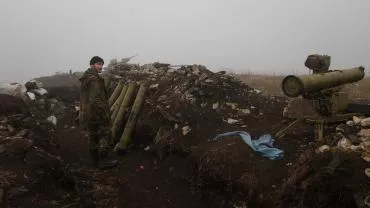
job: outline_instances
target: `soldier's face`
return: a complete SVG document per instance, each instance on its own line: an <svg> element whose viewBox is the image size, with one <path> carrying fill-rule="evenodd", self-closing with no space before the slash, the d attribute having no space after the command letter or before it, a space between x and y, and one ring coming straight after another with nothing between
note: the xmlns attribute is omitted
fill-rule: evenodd
<svg viewBox="0 0 370 208"><path fill-rule="evenodd" d="M91 65L91 69L92 68L98 71L99 72L101 72L104 64L100 62L98 63L94 63L96 64Z"/></svg>

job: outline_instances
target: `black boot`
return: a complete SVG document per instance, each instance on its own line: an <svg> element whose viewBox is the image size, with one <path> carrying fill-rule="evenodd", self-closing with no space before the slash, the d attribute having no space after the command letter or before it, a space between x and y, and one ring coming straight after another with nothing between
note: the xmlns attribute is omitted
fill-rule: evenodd
<svg viewBox="0 0 370 208"><path fill-rule="evenodd" d="M109 158L109 154L104 154L106 155L101 155L101 159L99 164L99 168L102 169L107 169L116 167L118 165L118 161L116 160L110 160Z"/></svg>
<svg viewBox="0 0 370 208"><path fill-rule="evenodd" d="M90 150L90 152L92 163L95 168L103 169L107 169L116 167L118 163L118 161L116 160L108 160L107 156L106 156L103 158L102 159L98 150Z"/></svg>
<svg viewBox="0 0 370 208"><path fill-rule="evenodd" d="M99 151L96 149L92 149L91 148L90 153L92 164L95 168L98 168L99 166Z"/></svg>

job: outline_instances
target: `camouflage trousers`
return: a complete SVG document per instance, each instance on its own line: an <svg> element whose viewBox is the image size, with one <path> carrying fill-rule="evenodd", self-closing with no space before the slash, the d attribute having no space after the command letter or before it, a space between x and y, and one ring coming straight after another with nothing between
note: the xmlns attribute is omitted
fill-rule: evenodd
<svg viewBox="0 0 370 208"><path fill-rule="evenodd" d="M88 139L89 147L90 150L99 150L100 152L104 152L109 151L110 148L112 144L111 143L111 130L109 126L94 124L89 124L86 130Z"/></svg>

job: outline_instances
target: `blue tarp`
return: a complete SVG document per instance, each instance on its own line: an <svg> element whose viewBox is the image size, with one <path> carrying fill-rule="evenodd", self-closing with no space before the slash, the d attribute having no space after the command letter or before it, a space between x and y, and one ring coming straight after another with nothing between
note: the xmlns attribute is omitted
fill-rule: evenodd
<svg viewBox="0 0 370 208"><path fill-rule="evenodd" d="M240 136L244 142L248 145L257 153L264 157L268 158L272 160L281 159L283 158L283 151L277 148L273 147L274 140L270 134L265 134L263 135L259 138L253 141L249 133L244 131L232 131L234 132L229 132L217 135L214 139L215 140L221 139L222 137L229 136Z"/></svg>

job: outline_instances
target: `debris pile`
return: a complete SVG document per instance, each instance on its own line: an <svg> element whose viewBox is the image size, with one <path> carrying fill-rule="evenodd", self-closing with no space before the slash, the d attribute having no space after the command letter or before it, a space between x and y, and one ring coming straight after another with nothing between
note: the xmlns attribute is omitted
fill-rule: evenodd
<svg viewBox="0 0 370 208"><path fill-rule="evenodd" d="M16 97L20 98L24 100L31 99L29 100L34 100L47 94L48 93L43 87L42 83L38 81L34 80L30 80L32 81L29 81L25 84L14 83L6 84L1 84L0 87L0 94L13 96Z"/></svg>
<svg viewBox="0 0 370 208"><path fill-rule="evenodd" d="M27 91L26 87L24 85L16 83L12 83L8 84L9 83L3 83L5 84L0 84L0 94L3 95L7 95L17 97L24 99L27 99L26 93Z"/></svg>
<svg viewBox="0 0 370 208"><path fill-rule="evenodd" d="M12 145L19 145L23 147L27 150L33 146L35 141L37 146L42 147L48 147L56 145L55 138L55 126L46 120L44 115L37 111L33 111L24 101L18 98L14 97L6 97L2 95L1 103L4 104L9 103L13 103L12 108L17 109L21 108L22 111L10 114L0 114L0 137L3 149L5 147L9 147L9 150L4 149L5 153L15 152L21 149L16 147L12 148L11 149ZM38 137L43 137L39 139ZM41 134L43 135L36 135Z"/></svg>
<svg viewBox="0 0 370 208"><path fill-rule="evenodd" d="M310 207L369 207L370 185L363 182L369 180L370 144L370 118L353 116L353 119L338 125L333 132L324 137L323 141L319 141L314 147L308 149L289 170L289 174L290 178L286 179L281 189L279 197L277 207L293 207L297 206Z"/></svg>
<svg viewBox="0 0 370 208"><path fill-rule="evenodd" d="M316 153L321 153L333 151L339 151L353 153L358 155L366 161L370 163L370 118L353 116L353 120L349 120L345 123L342 123L336 126L334 132L328 134L323 140L318 143L318 147L315 149Z"/></svg>
<svg viewBox="0 0 370 208"><path fill-rule="evenodd" d="M144 145L143 149L147 150L154 149L161 160L170 153L181 152L187 152L196 162L196 173L203 187L209 190L213 186L223 187L233 193L243 193L239 197L246 197L256 205L262 206L274 201L274 193L279 193L279 188L283 184L283 199L293 189L300 193L308 194L307 191L315 189L314 185L308 189L297 190L296 184L308 183L305 178L309 174L308 180L313 180L320 184L325 178L321 178L321 168L331 162L334 157L326 157L323 163L322 153L332 149L339 150L343 147L355 152L361 153L363 158L368 158L368 147L365 139L357 138L358 143L354 143L348 138L351 143L339 136L348 133L344 132L329 136L336 138L324 146L319 147L314 151L312 145L302 143L289 150L283 161L272 161L258 155L237 136L232 136L216 141L211 141L216 135L233 131L249 131L255 138L265 133L273 133L275 125L279 124L283 114L284 98L262 96L258 90L251 88L225 72L214 73L200 65L180 66L172 66L167 64L155 63L142 66L136 65L126 65L121 69L115 68L109 72L112 73L110 85L112 90L118 81L126 83L148 83L149 89L136 131L135 139L154 138L155 145ZM336 186L331 190L322 191L322 195L333 193L334 194L349 191ZM348 197L341 201L347 206L357 202ZM282 178L288 176L284 169L293 175L293 179L283 182ZM348 168L344 162L334 167L335 169ZM352 132L360 132L359 126L353 125ZM337 181L342 181L344 175L338 174ZM303 114L309 113L313 109L305 109ZM327 201L322 204L337 204L332 201ZM355 158L351 157L347 160L358 162ZM317 163L317 166L309 166L310 162ZM308 199L304 199L304 203L313 202ZM353 188L353 192L364 193ZM288 207L297 201L292 200ZM301 159L296 160L303 151ZM149 127L149 133L143 126ZM305 155L310 159L302 159ZM310 197L314 197L314 193L310 193ZM142 140L136 143L143 144ZM291 148L292 144L285 145ZM359 134L365 134L364 130ZM331 187L328 183L326 187ZM351 139L355 139L352 135Z"/></svg>
<svg viewBox="0 0 370 208"><path fill-rule="evenodd" d="M32 80L25 83L24 85L20 84L2 84L0 87L0 95L3 97L7 97L6 101L0 103L0 109L1 113L8 113L9 115L23 111L28 110L28 108L32 108L32 112L36 113L39 117L42 116L50 122L57 126L57 119L62 118L67 108L64 102L59 101L49 94L47 90L43 86L41 82L36 80ZM18 98L24 101L22 104L12 106L13 101ZM16 109L19 107L23 109Z"/></svg>
<svg viewBox="0 0 370 208"><path fill-rule="evenodd" d="M368 207L370 202L368 202L370 186L367 182L369 179L364 170L369 164L356 155L346 152L327 152L316 154L313 148L308 150L298 158L297 162L289 168L288 175L284 181L283 185L277 195L276 203L274 207L336 207L340 208L351 207Z"/></svg>
<svg viewBox="0 0 370 208"><path fill-rule="evenodd" d="M112 79L116 81L111 82L111 86L115 86L118 80L125 83L136 82L146 82L149 87L140 123L147 118L152 119L157 117L157 122L151 124L156 132L161 126L165 125L177 131L179 135L186 136L191 134L194 139L194 133L202 132L203 135L199 135L197 139L206 140L226 130L232 129L254 131L254 129L261 129L259 121L271 119L270 125L281 117L282 99L274 97L266 97L261 95L259 91L250 87L223 71L215 73L200 65L176 66L172 66L168 64L156 63L141 66L135 65L130 65L130 70L110 70L113 75ZM266 127L265 132L269 131L271 126Z"/></svg>
<svg viewBox="0 0 370 208"><path fill-rule="evenodd" d="M338 144L333 147L329 147L326 149L334 148L342 151L355 153L362 157L365 161L370 162L370 118L354 116L352 120L347 121L346 124L341 124L336 127L336 133L329 135L333 138L336 138L329 146L336 142Z"/></svg>
<svg viewBox="0 0 370 208"><path fill-rule="evenodd" d="M185 201L192 201L194 193L207 195L220 201L217 205L237 202L233 207L319 207L354 207L359 204L366 204L368 185L363 183L370 173L367 163L369 155L368 139L370 135L366 118L356 118L337 127L337 132L331 135L327 142L316 147L306 138L295 138L275 141L271 138L260 143L269 148L276 148L273 156L264 157L257 143L248 144L244 138L230 133L242 131L254 138L274 133L276 127L280 126L285 98L263 96L259 90L251 88L224 71L215 73L200 65L174 66L167 64L157 63L142 65L125 64L116 65L105 74L111 97L112 122L121 120L114 131L118 140L126 132L125 125L130 122L134 128L132 139L133 146L124 157L126 162L118 169L97 172L83 165L88 159L87 141L80 137L78 128L71 128L77 115L78 88L46 88L48 93L39 93L43 86L37 81L28 82L21 91L26 98L7 94L0 98L0 206L4 195L10 199L21 194L30 196L18 198L18 202L12 205L20 207L30 199L34 200L36 194L39 207L72 207L80 205L102 207L113 207L123 199L122 203L136 207L146 203L162 206L181 204ZM67 191L52 187L54 196L44 197L45 187L35 190L35 175L45 178L46 172L60 179L64 185L69 184ZM61 129L60 155L72 165L69 172L64 169L64 163L53 150L59 145L54 136ZM119 98L130 93L132 98L121 102L122 110L117 107ZM144 99L137 99L141 93L138 84L147 90ZM44 179L43 183L56 185L55 180L50 182ZM142 194L148 196L147 202L143 202ZM159 157L151 157L153 152ZM13 169L15 163L21 165ZM216 139L220 135L225 135L220 139Z"/></svg>
<svg viewBox="0 0 370 208"><path fill-rule="evenodd" d="M26 83L25 86L27 90L27 94L28 96L31 100L35 100L37 95L38 98L39 97L41 97L47 94L49 92L43 88L43 84L40 82L35 80L31 80Z"/></svg>
<svg viewBox="0 0 370 208"><path fill-rule="evenodd" d="M280 161L271 161L258 155L239 137L225 138L219 141L211 141L216 135L232 131L248 131L254 138L266 133L272 133L280 123L282 115L282 107L285 99L271 96L266 98L259 90L250 87L224 71L214 73L201 65L172 66L168 64L154 63L141 66L135 65L127 65L122 69L112 69L109 84L112 94L121 94L115 90L119 83L145 83L148 87L144 105L136 129L133 143L142 145L142 149L154 151L161 160L172 154L185 153L192 157L197 166L195 174L202 180L202 184L217 181L225 186L233 187L238 186L238 190L250 190L249 197L253 197L262 193L260 188L270 189L272 184L277 182L270 180L264 180L266 175L261 172L268 174L275 168L285 164ZM123 93L130 91L125 87L121 87ZM269 168L265 168L267 163L271 164ZM259 201L263 204L265 196ZM279 179L280 175L271 178ZM255 175L254 179L246 179ZM147 138L153 140L142 141ZM255 169L248 169L253 165ZM114 101L110 101L113 107ZM126 115L125 121L129 120Z"/></svg>
<svg viewBox="0 0 370 208"><path fill-rule="evenodd" d="M29 194L28 190L33 188L39 184L45 183L45 178L53 178L53 182L66 179L65 168L64 164L60 157L54 155L58 147L55 120L50 119L40 106L38 102L30 102L19 97L2 94L0 103L1 108L0 117L0 190L7 193L2 196L4 201L0 201L0 205L6 200L11 202L13 198L19 195Z"/></svg>
<svg viewBox="0 0 370 208"><path fill-rule="evenodd" d="M118 82L123 83L146 83L149 91L146 96L143 111L137 123L136 133L140 134L137 138L145 137L142 132L144 127L150 128L150 137L155 137L155 144L153 149L162 157L170 151L178 150L192 153L192 147L204 142L208 143L215 135L229 131L247 131L256 134L270 133L274 128L276 124L280 123L283 102L283 98L263 96L260 91L252 88L223 71L215 73L200 65L173 66L161 63L154 63L141 66L135 65L129 65L131 70L114 68L110 70L111 75L109 85L111 89L116 88ZM129 93L127 89L123 88L122 93ZM117 95L121 93L114 91ZM115 104L111 101L113 108ZM127 115L124 120L128 120Z"/></svg>

